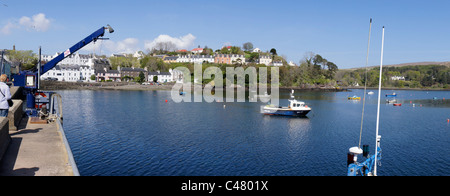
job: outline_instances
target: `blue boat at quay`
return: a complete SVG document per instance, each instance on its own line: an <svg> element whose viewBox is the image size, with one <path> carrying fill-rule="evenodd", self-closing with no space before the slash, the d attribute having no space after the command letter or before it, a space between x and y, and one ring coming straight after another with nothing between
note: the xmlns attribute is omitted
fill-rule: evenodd
<svg viewBox="0 0 450 196"><path fill-rule="evenodd" d="M291 97L289 100L289 106L287 107L275 106L271 105L267 105L262 108L262 113L266 115L290 116L301 117L305 117L312 109L305 104L304 102L298 101L294 98L294 90L292 90Z"/></svg>

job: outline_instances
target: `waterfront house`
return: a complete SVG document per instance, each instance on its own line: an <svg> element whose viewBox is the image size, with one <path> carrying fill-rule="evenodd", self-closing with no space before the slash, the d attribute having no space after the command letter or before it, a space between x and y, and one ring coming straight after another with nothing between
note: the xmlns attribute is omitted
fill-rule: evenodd
<svg viewBox="0 0 450 196"><path fill-rule="evenodd" d="M155 76L156 78L156 82L161 83L172 82L173 80L172 76L170 72L162 72L158 71L156 72L149 72L149 82L154 81Z"/></svg>
<svg viewBox="0 0 450 196"><path fill-rule="evenodd" d="M138 68L133 68L135 67L130 68L126 67L122 67L118 66L118 68L117 68L120 73L121 77L127 76L131 78L139 77L139 75L141 72L144 73L145 79L145 81L148 81L148 71L146 69Z"/></svg>
<svg viewBox="0 0 450 196"><path fill-rule="evenodd" d="M46 73L40 76L44 80L50 78L55 78L59 81L74 82L80 81L81 80L80 67L79 65L57 65L52 69L50 70Z"/></svg>
<svg viewBox="0 0 450 196"><path fill-rule="evenodd" d="M159 83L173 82L182 83L183 81L183 74L182 72L177 70L169 69L169 72L159 72L161 71L153 72L149 72L148 75L148 81L151 83L156 75L157 79L156 81Z"/></svg>
<svg viewBox="0 0 450 196"><path fill-rule="evenodd" d="M106 81L121 82L121 75L119 71L117 70L113 70L105 68L104 70L99 70L96 75L96 76L98 82L102 81Z"/></svg>

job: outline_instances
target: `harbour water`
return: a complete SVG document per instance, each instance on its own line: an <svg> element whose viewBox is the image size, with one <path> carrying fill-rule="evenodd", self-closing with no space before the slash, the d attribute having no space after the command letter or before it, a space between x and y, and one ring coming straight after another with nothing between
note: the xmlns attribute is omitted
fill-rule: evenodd
<svg viewBox="0 0 450 196"><path fill-rule="evenodd" d="M349 101L346 97L355 95L363 97L363 90L354 90L350 92L326 92L296 91L295 96L313 109L307 118L300 118L265 116L259 113L262 103L174 103L170 98L170 91L58 91L63 96L64 116L64 127L81 175L90 176L107 176L111 175L128 176L308 176L341 176L347 174L346 160L348 149L358 145L361 119L362 101ZM450 117L450 91L423 91L383 90L380 123L382 158L378 172L379 176L450 176L450 125L447 121ZM371 155L374 153L377 93L374 89L375 94L367 96L362 144L370 144ZM398 93L397 100L404 105L399 107L384 103L384 94ZM281 91L280 105L288 105L289 91Z"/></svg>

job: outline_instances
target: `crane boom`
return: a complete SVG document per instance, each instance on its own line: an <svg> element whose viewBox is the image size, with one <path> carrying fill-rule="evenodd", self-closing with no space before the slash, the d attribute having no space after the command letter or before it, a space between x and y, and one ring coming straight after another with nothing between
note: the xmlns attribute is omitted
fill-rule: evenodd
<svg viewBox="0 0 450 196"><path fill-rule="evenodd" d="M106 27L102 27L68 49L64 52L60 54L41 67L35 71L21 71L17 74L13 76L13 80L14 86L19 86L24 87L24 94L26 94L27 106L25 110L27 115L34 116L37 114L36 103L39 101L36 101L36 93L41 94L38 92L38 88L37 81L39 80L40 74L44 74L55 67L57 64L73 53L79 50L90 43L97 40L105 35L105 30L108 29L110 34L114 32L111 26L107 25ZM41 99L38 103L43 103ZM44 103L48 101L47 99Z"/></svg>
<svg viewBox="0 0 450 196"><path fill-rule="evenodd" d="M47 72L56 66L56 64L63 60L71 54L74 53L85 46L93 41L95 42L99 37L103 37L105 32L105 29L109 29L110 34L111 33L115 31L108 25L107 27L102 27L73 46L57 56L47 63L41 67L41 74L43 74Z"/></svg>

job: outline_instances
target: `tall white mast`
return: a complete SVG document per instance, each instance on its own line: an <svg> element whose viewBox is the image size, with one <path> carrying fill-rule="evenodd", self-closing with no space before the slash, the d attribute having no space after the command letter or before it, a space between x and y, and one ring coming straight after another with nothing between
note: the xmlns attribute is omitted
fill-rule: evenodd
<svg viewBox="0 0 450 196"><path fill-rule="evenodd" d="M383 25L382 38L381 56L380 69L379 83L378 98L377 116L376 131L376 139L375 152L374 171L374 176L377 176L377 158L379 142L380 137L379 136L379 122L380 112L381 94L382 75L383 56L384 50L384 34L385 30Z"/></svg>

